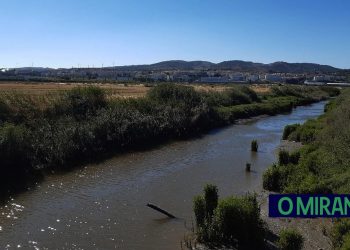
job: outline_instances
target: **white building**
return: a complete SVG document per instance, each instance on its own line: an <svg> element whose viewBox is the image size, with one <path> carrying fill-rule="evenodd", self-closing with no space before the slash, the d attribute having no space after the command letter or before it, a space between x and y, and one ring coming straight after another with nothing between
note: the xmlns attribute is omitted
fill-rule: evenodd
<svg viewBox="0 0 350 250"><path fill-rule="evenodd" d="M227 83L231 80L227 77L217 76L218 77L212 76L208 77L201 77L200 82L207 83Z"/></svg>
<svg viewBox="0 0 350 250"><path fill-rule="evenodd" d="M326 81L330 81L332 78L331 76L327 75L317 75L319 76L314 76L313 79L313 81L318 82Z"/></svg>
<svg viewBox="0 0 350 250"><path fill-rule="evenodd" d="M275 74L266 74L264 79L265 81L278 82L283 82L284 80L281 75Z"/></svg>
<svg viewBox="0 0 350 250"><path fill-rule="evenodd" d="M236 74L231 74L229 75L230 81L236 82L240 82L245 81L245 76L241 73L234 73Z"/></svg>
<svg viewBox="0 0 350 250"><path fill-rule="evenodd" d="M260 78L259 75L248 75L246 78L247 82L248 81L254 82L259 81Z"/></svg>

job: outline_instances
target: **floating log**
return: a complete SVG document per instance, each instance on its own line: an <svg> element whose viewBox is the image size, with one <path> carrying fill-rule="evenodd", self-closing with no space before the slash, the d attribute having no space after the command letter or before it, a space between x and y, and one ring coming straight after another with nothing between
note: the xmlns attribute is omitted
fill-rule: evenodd
<svg viewBox="0 0 350 250"><path fill-rule="evenodd" d="M162 209L155 205L148 203L147 206L167 216L170 218L176 218L175 216Z"/></svg>

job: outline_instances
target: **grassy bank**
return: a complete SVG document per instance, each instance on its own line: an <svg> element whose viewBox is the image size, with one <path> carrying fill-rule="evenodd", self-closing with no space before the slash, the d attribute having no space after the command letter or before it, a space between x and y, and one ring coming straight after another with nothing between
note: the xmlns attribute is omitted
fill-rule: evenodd
<svg viewBox="0 0 350 250"><path fill-rule="evenodd" d="M269 168L264 175L264 187L269 190L287 193L350 193L350 150L349 146L350 131L349 127L350 109L350 90L343 90L341 95L329 103L325 108L325 114L316 119L307 121L304 125L290 125L285 128L284 135L285 139L293 140L302 142L305 145L298 151L293 153L292 156L286 152L280 152L280 159L279 163ZM333 245L335 249L349 249L350 243L350 219L342 219L336 220L330 235Z"/></svg>
<svg viewBox="0 0 350 250"><path fill-rule="evenodd" d="M283 135L285 139L302 142L304 145L301 150L290 155L286 152L279 152L280 163L273 166L268 169L264 176L264 185L266 189L281 192L306 193L350 193L350 163L350 150L348 146L348 139L350 136L349 124L350 110L350 90L345 90L340 96L330 102L325 108L326 113L317 119L307 121L302 125L290 125L286 127Z"/></svg>
<svg viewBox="0 0 350 250"><path fill-rule="evenodd" d="M145 97L127 99L109 98L105 90L97 87L82 87L60 92L34 96L9 92L3 93L0 97L0 195L3 197L15 191L23 188L52 170L67 170L84 162L93 161L110 153L114 153L132 149L143 148L169 140L197 135L215 127L231 123L237 119L262 114L274 114L291 110L294 106L305 104L326 98L334 94L334 90L330 88L310 87L274 87L270 92L259 95L248 87L235 87L221 92L209 91L195 91L193 87L170 84L166 84L151 88Z"/></svg>

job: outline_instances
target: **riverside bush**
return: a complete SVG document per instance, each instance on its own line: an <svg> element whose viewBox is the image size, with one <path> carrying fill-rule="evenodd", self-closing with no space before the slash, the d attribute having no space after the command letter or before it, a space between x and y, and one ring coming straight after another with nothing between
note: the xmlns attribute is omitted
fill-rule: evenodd
<svg viewBox="0 0 350 250"><path fill-rule="evenodd" d="M289 166L285 166L275 165L275 164L271 166L263 173L263 188L270 191L281 192L285 186L286 184L289 173L291 170L292 166L288 165Z"/></svg>
<svg viewBox="0 0 350 250"><path fill-rule="evenodd" d="M211 199L204 199L203 196L196 196L194 199L194 209L197 225L197 230L196 230L199 241L208 245L224 245L240 247L260 247L264 246L265 226L260 217L260 209L257 201L255 195L246 195L242 197L238 197L234 196L222 199L217 202L217 188L212 185L207 185L204 190L204 197L209 191ZM216 206L212 213L208 212L207 209L211 210L212 206L208 206L207 201Z"/></svg>
<svg viewBox="0 0 350 250"><path fill-rule="evenodd" d="M206 207L207 218L209 219L213 216L214 210L217 206L218 202L218 190L216 186L209 184L207 184L204 188L204 196Z"/></svg>
<svg viewBox="0 0 350 250"><path fill-rule="evenodd" d="M278 241L278 245L281 250L301 250L303 246L303 242L304 240L302 236L299 232L294 229L285 229L281 231L279 240Z"/></svg>
<svg viewBox="0 0 350 250"><path fill-rule="evenodd" d="M296 130L300 125L301 124L291 124L293 125L289 125L285 126L283 133L282 139L285 140L287 140L290 134Z"/></svg>
<svg viewBox="0 0 350 250"><path fill-rule="evenodd" d="M279 165L287 165L289 162L289 152L285 150L280 150L278 156L278 161Z"/></svg>
<svg viewBox="0 0 350 250"><path fill-rule="evenodd" d="M347 249L344 247L350 243L349 239L350 229L350 220L348 219L339 219L341 220L337 220L334 224L331 231L330 236L332 243L333 247L336 249Z"/></svg>
<svg viewBox="0 0 350 250"><path fill-rule="evenodd" d="M205 199L201 196L195 196L193 202L193 208L195 215L196 221L196 225L200 228L204 226L206 218L206 204Z"/></svg>

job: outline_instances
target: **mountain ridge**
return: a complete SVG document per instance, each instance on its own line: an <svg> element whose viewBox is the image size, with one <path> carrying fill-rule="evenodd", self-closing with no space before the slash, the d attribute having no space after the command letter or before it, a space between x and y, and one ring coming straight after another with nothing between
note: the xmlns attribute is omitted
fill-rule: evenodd
<svg viewBox="0 0 350 250"><path fill-rule="evenodd" d="M331 66L314 63L291 63L280 61L265 64L263 63L239 60L231 60L214 63L207 61L195 60L197 61L173 60L169 60L167 61L163 61L151 64L131 65L108 67L104 67L104 69L113 69L123 71L152 71L189 70L228 70L240 72L250 72L273 73L332 73L344 71L349 71L350 69L342 69ZM23 69L36 71L63 70L68 70L71 68L60 68L56 69L41 67L23 67L18 69ZM92 69L102 69L100 68L89 68ZM88 69L83 67L79 69Z"/></svg>
<svg viewBox="0 0 350 250"><path fill-rule="evenodd" d="M208 61L195 61L173 60L169 60L152 64L138 65L132 65L120 66L112 67L117 69L134 70L227 70L249 72L264 72L287 73L297 73L332 72L336 72L344 70L344 69L337 68L329 65L325 65L313 63L291 63L280 61L266 64L262 63L248 61L238 60L233 60L225 61L217 63L213 63Z"/></svg>

